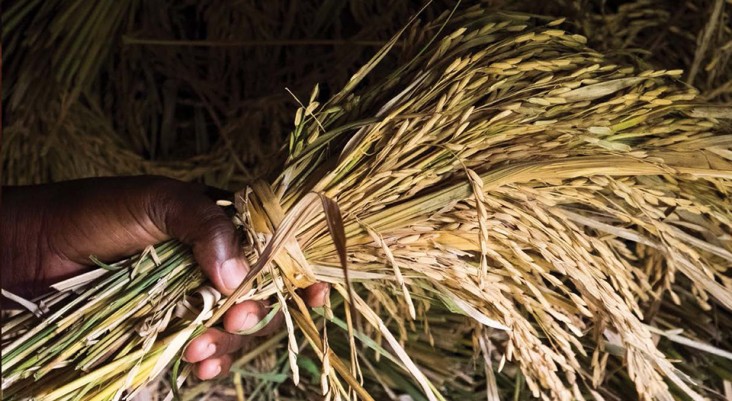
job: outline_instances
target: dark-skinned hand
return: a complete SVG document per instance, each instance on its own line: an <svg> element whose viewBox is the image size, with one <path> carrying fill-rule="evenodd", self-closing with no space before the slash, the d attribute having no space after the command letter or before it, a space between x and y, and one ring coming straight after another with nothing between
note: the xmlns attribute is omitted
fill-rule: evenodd
<svg viewBox="0 0 732 401"><path fill-rule="evenodd" d="M26 298L32 298L48 291L49 285L81 273L91 267L90 254L106 262L112 262L139 252L149 245L175 238L191 246L196 260L207 277L222 294L229 295L238 287L249 270L249 265L242 255L239 239L231 220L215 202L213 190L206 186L155 176L84 179L44 185L3 187L0 211L0 267L3 288ZM223 318L223 330L211 328L192 341L183 353L184 360L195 364L194 373L201 379L210 379L228 372L232 362L231 354L245 345L251 338L231 333L254 327L267 313L266 304L255 301L246 301L232 307ZM328 295L329 286L319 283L304 290L304 299L312 307L322 306ZM266 335L280 328L282 319L280 314L254 336Z"/></svg>

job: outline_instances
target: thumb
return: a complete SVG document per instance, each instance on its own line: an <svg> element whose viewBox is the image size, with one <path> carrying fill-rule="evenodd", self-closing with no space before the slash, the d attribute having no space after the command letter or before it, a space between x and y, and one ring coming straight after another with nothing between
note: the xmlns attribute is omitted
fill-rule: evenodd
<svg viewBox="0 0 732 401"><path fill-rule="evenodd" d="M249 266L241 251L239 237L233 224L222 208L217 205L205 192L212 193L210 188L195 184L185 184L177 182L175 186L182 184L182 188L176 188L171 191L161 191L160 195L166 199L151 204L151 218L161 231L191 246L195 259L204 273L219 291L226 295L230 295L244 279L249 270Z"/></svg>

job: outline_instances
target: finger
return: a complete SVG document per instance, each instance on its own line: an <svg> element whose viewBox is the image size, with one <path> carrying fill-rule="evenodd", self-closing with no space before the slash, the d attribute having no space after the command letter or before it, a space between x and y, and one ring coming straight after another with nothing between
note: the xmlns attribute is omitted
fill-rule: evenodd
<svg viewBox="0 0 732 401"><path fill-rule="evenodd" d="M216 329L208 329L203 334L192 340L183 353L183 360L192 363L200 362L210 358L219 357L238 350L248 343L248 337L236 335Z"/></svg>
<svg viewBox="0 0 732 401"><path fill-rule="evenodd" d="M272 310L266 302L246 301L233 306L226 312L223 319L224 329L231 333L239 333L243 331L250 330L262 321ZM258 336L263 336L268 335L279 329L282 325L284 318L281 312L275 314L269 322L262 328L251 335Z"/></svg>
<svg viewBox="0 0 732 401"><path fill-rule="evenodd" d="M205 193L205 187L191 184L186 184L171 180L170 188L161 188L161 195L164 199L151 202L151 216L156 225L164 232L192 246L194 257L203 271L219 291L229 296L241 283L249 270L248 263L241 253L238 236L234 226L221 207L217 206Z"/></svg>
<svg viewBox="0 0 732 401"><path fill-rule="evenodd" d="M195 375L202 380L208 380L227 374L231 367L233 359L231 355L227 354L221 356L207 359L195 365L193 369Z"/></svg>
<svg viewBox="0 0 732 401"><path fill-rule="evenodd" d="M303 290L303 297L308 306L315 308L324 306L330 294L330 285L327 283L323 283L319 282L312 285L308 287Z"/></svg>

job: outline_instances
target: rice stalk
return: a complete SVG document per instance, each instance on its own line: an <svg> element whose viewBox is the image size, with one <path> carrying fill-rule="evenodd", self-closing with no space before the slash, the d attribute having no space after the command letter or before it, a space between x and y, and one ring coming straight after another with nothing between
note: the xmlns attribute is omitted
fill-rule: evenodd
<svg viewBox="0 0 732 401"><path fill-rule="evenodd" d="M412 387L430 401L445 399L428 368L430 361L410 354L408 335L418 323L425 327L434 309L445 308L467 321L473 353L492 353L499 374L507 363L515 366L513 385L534 397L553 400L600 399L631 383L641 400L703 399L721 392L720 376L702 385L702 377L687 376L672 360L676 347L660 346L653 335L668 328L650 305L694 302L701 314L732 309L730 187L732 183L732 136L718 118L694 115L698 103L696 91L678 82L682 71L632 68L614 63L612 59L587 47L585 37L562 30L561 22L472 8L430 23L413 25L403 33L402 57L408 61L378 83L359 88L359 83L396 41L392 41L328 101L320 105L317 94L296 114L288 161L274 182L253 184L236 195L237 221L245 232L252 273L231 298L211 302L188 319L172 319L165 329L159 322L176 308L177 302L204 282L189 253L172 242L155 248L161 267L147 254L138 275L130 276L131 260L113 265L116 270L81 287L82 294L103 294L111 303L75 304L48 317L41 326L18 339L5 345L3 390L11 397L35 396L39 399L92 399L87 386L106 387L99 399L115 399L122 387L136 388L153 378L204 322L209 327L237 300L277 296L288 320L289 369L297 369L298 337L306 339L322 365L331 366L325 397L348 398L351 390L364 399L372 398L360 384L356 358L369 373L374 371L373 349L408 376ZM340 326L360 344L337 353L333 344L325 344L317 323L295 291L316 281L330 282L344 301L333 310L340 316L356 312L352 322L326 317L325 327ZM112 357L63 387L52 389L53 385L74 376L81 360L92 352L97 333L116 336L145 321L161 332L132 338ZM388 378L370 373L389 389ZM140 366L126 387L128 372ZM45 389L32 385L44 376ZM256 279L256 292L246 289Z"/></svg>

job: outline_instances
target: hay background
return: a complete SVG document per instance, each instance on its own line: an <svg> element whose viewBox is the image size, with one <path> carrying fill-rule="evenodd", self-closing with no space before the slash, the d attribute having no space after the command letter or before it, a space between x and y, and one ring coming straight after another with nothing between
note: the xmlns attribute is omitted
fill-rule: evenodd
<svg viewBox="0 0 732 401"><path fill-rule="evenodd" d="M423 1L403 0L326 1L318 3L292 0L227 2L218 0L178 2L170 0L157 2L123 1L106 8L79 0L39 2L4 1L3 8L3 93L2 184L42 183L91 176L138 174L160 174L234 189L280 165L282 144L292 124L296 102L286 89L303 99L318 82L324 95L337 88L423 5ZM685 69L685 80L698 88L709 102L732 103L732 36L730 0L650 0L597 2L587 0L505 1L483 1L488 8L566 17L576 31L588 37L594 49L616 54L633 63ZM427 20L454 5L455 0L440 0L429 4L422 17ZM144 40L206 41L202 47L188 43L153 45ZM334 41L332 45L318 44L317 40Z"/></svg>
<svg viewBox="0 0 732 401"><path fill-rule="evenodd" d="M425 2L405 0L327 0L319 3L293 0L257 1L120 1L105 9L84 0L37 1L3 1L3 120L1 180L4 185L51 182L83 177L137 174L159 174L234 189L270 172L284 160L283 146L298 104L285 88L304 100L317 82L324 97L346 83L351 74L408 20ZM616 55L627 62L685 69L684 80L697 88L708 102L732 105L732 0L672 0L596 1L586 0L484 1L484 7L564 17L576 32L588 37L590 47ZM186 393L187 399L230 399L234 394L232 383L193 383ZM460 357L435 360L458 372L476 368L465 364L470 358L470 344L448 344L443 346ZM265 373L279 365L279 353L271 352L258 357L246 369ZM302 399L314 393L269 381L267 385L283 399ZM454 0L439 0L427 6L422 19L431 18L454 5ZM699 314L692 303L680 310L666 310L668 317ZM142 399L156 399L168 389L164 379ZM206 41L202 47L184 43L150 44L151 40L180 41ZM248 393L265 380L251 380L244 383ZM480 383L460 383L470 394ZM386 72L395 59L387 59L381 69ZM422 349L425 361L435 357ZM330 40L333 44L319 44L318 40Z"/></svg>

